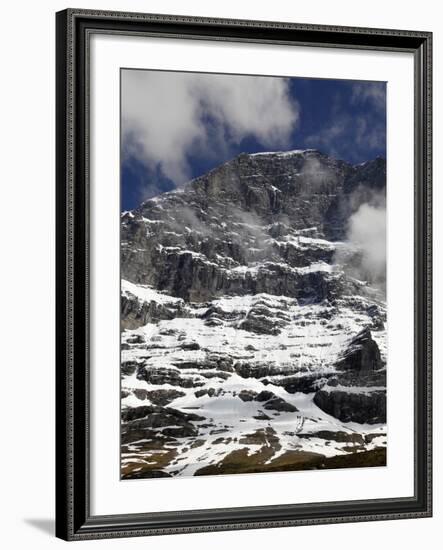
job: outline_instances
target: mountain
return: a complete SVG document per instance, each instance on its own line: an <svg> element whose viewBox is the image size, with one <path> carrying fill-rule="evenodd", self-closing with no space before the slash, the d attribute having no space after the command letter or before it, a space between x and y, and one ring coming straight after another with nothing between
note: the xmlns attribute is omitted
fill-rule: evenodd
<svg viewBox="0 0 443 550"><path fill-rule="evenodd" d="M362 207L385 196L386 162L380 158L355 166L313 150L269 153L242 154L175 191L151 199L121 216L122 432L122 477L129 478L378 465L385 462L386 432L386 305L383 287L370 280L362 267L365 249L348 238L350 218Z"/></svg>

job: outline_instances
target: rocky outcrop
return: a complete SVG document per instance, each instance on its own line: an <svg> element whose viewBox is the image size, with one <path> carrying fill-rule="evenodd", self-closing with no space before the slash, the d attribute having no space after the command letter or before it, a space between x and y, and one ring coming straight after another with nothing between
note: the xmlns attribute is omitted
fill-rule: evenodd
<svg viewBox="0 0 443 550"><path fill-rule="evenodd" d="M251 362L244 360L235 364L234 367L236 373L243 378L255 378L260 379L272 375L281 375L289 372L293 372L293 367L290 365L281 366L272 361L262 362L257 361Z"/></svg>
<svg viewBox="0 0 443 550"><path fill-rule="evenodd" d="M367 327L350 340L348 347L336 363L338 374L332 377L328 381L314 396L314 403L327 413L344 422L354 421L353 422L373 424L386 422L386 373L381 360L379 349Z"/></svg>
<svg viewBox="0 0 443 550"><path fill-rule="evenodd" d="M132 391L134 396L141 401L148 400L154 405L164 406L168 405L177 398L185 396L185 393L182 391L178 391L174 389L161 389L149 391L145 389L141 388L136 388Z"/></svg>
<svg viewBox="0 0 443 550"><path fill-rule="evenodd" d="M343 422L354 422L371 424L386 423L386 392L385 388L373 388L369 390L359 387L353 388L345 387L331 388L327 386L315 394L314 401L317 406L327 413Z"/></svg>
<svg viewBox="0 0 443 550"><path fill-rule="evenodd" d="M346 291L352 292L352 282L323 270L299 271L316 263L332 264L336 253L335 246L329 241L344 238L349 215L359 207L373 188L382 193L385 176L385 163L382 158L356 167L313 150L284 154L241 155L188 184L182 192L169 193L144 203L137 209L122 216L122 244L121 265L122 277L132 283L148 285L189 301L202 302L227 294L231 295L265 293L289 296L304 300L334 299ZM133 318L131 305L126 302L122 306L129 314L128 327L139 318L162 318L167 312L146 308Z"/></svg>
<svg viewBox="0 0 443 550"><path fill-rule="evenodd" d="M296 375L287 376L279 378L267 378L262 382L266 385L271 384L283 387L288 393L293 394L299 392L307 394L315 392L325 384L330 377L335 375L332 373L324 373L320 375L316 373L303 373L303 372Z"/></svg>
<svg viewBox="0 0 443 550"><path fill-rule="evenodd" d="M206 420L205 418L193 413L187 413L171 408L167 408L156 406L140 406L123 410L121 415L122 419L122 429L121 434L123 443L128 443L142 439L158 437L174 438L196 436L199 432L194 422Z"/></svg>
<svg viewBox="0 0 443 550"><path fill-rule="evenodd" d="M270 411L289 412L298 412L297 407L289 403L280 397L275 396L267 400L263 407L265 409Z"/></svg>
<svg viewBox="0 0 443 550"><path fill-rule="evenodd" d="M121 326L122 330L128 329L132 330L145 325L150 322L158 322L162 320L169 320L174 318L183 316L187 311L183 302L177 301L166 303L159 302L154 299L148 300L139 298L126 289L121 295Z"/></svg>
<svg viewBox="0 0 443 550"><path fill-rule="evenodd" d="M144 365L138 368L137 378L145 381L153 385L160 385L167 384L184 388L190 388L204 385L204 381L195 376L188 376L181 373L179 369L156 367L152 367L146 368Z"/></svg>
<svg viewBox="0 0 443 550"><path fill-rule="evenodd" d="M382 367L382 365L379 348L376 343L372 338L369 328L365 328L360 332L350 341L349 346L340 359L336 363L336 367L340 370L348 370L362 372L374 371Z"/></svg>
<svg viewBox="0 0 443 550"><path fill-rule="evenodd" d="M238 396L243 402L254 401L259 403L263 403L263 409L274 411L285 412L296 412L299 410L295 406L289 403L280 397L276 396L272 391L264 390L258 393L254 391L248 390L242 390Z"/></svg>

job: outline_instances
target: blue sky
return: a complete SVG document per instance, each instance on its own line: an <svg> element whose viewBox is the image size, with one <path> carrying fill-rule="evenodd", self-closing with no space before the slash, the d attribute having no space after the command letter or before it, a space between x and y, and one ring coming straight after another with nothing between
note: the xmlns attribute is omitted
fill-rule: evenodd
<svg viewBox="0 0 443 550"><path fill-rule="evenodd" d="M157 71L122 70L122 131L121 204L122 210L132 209L148 198L173 189L242 152L252 152L315 148L351 163L357 163L386 155L386 84L378 82L222 75Z"/></svg>

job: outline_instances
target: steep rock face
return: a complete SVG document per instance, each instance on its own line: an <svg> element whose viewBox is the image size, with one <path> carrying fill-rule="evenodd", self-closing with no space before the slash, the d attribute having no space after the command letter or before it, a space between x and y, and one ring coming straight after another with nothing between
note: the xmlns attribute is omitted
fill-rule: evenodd
<svg viewBox="0 0 443 550"><path fill-rule="evenodd" d="M332 389L327 385L325 388L316 393L314 401L317 406L327 413L343 422L352 422L372 424L386 423L386 392L385 388L372 388L369 390L360 387L354 388L345 387Z"/></svg>
<svg viewBox="0 0 443 550"><path fill-rule="evenodd" d="M340 244L331 243L345 237L348 217L375 191L380 192L385 188L380 185L385 181L385 163L381 158L355 167L314 150L296 152L241 155L188 184L182 191L169 193L145 202L138 209L124 214L122 220L122 248L121 261L122 277L133 283L147 285L191 301L206 301L222 295L251 294L263 292L304 298L308 300L333 297L335 292L341 292L343 283L339 276L324 269L307 271L313 265L330 265ZM347 249L351 259L359 251Z"/></svg>
<svg viewBox="0 0 443 550"><path fill-rule="evenodd" d="M362 250L345 240L349 216L374 196L383 195L385 188L385 163L381 158L355 167L312 150L239 156L185 186L182 190L161 195L122 215L121 269L122 273L121 319L122 465L122 477L134 478L213 473L328 467L338 457L346 463L348 455L366 454L380 466L386 439L386 313L383 291L356 276L355 266L362 260ZM360 458L349 464L372 465Z"/></svg>
<svg viewBox="0 0 443 550"><path fill-rule="evenodd" d="M170 309L161 304L156 303L155 301L147 302L146 301L140 302L136 296L127 292L121 296L121 306L122 328L125 329L133 329L145 325L149 322L157 322L161 320L172 319L178 316L180 312L178 308Z"/></svg>
<svg viewBox="0 0 443 550"><path fill-rule="evenodd" d="M314 403L325 412L344 422L355 422L373 424L386 422L386 374L377 343L373 340L370 330L366 328L350 340L348 347L341 355L336 364L338 374L333 377L314 395Z"/></svg>
<svg viewBox="0 0 443 550"><path fill-rule="evenodd" d="M187 312L186 306L183 300L173 298L168 296L153 292L150 289L134 285L127 281L123 280L121 291L121 326L123 330L128 329L135 329L148 323L155 323L164 320L185 316Z"/></svg>
<svg viewBox="0 0 443 550"><path fill-rule="evenodd" d="M382 367L380 352L376 343L372 338L371 333L368 327L366 327L352 339L348 347L337 362L336 365L339 370L351 370L353 371L364 372L376 370Z"/></svg>

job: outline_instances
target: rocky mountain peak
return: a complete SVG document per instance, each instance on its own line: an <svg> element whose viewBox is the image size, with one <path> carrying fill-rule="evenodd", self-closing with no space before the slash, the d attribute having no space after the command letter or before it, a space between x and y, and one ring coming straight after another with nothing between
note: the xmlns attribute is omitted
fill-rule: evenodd
<svg viewBox="0 0 443 550"><path fill-rule="evenodd" d="M122 277L134 283L147 284L181 298L202 301L224 294L268 292L309 299L315 294L321 301L353 283L342 278L334 266L338 248L343 248L341 241L345 239L349 217L375 188L384 190L385 167L381 159L361 165L353 166L313 150L276 153L242 154L187 184L183 189L148 200L137 209L122 216ZM348 250L342 255L345 262L352 262L358 251Z"/></svg>
<svg viewBox="0 0 443 550"><path fill-rule="evenodd" d="M122 471L124 477L155 477L333 467L338 464L382 465L385 459L386 433L386 307L382 291L357 275L363 251L347 239L349 218L364 204L383 201L386 182L386 162L379 158L355 166L312 149L240 155L185 185L182 189L147 200L134 210L121 215L122 427Z"/></svg>

